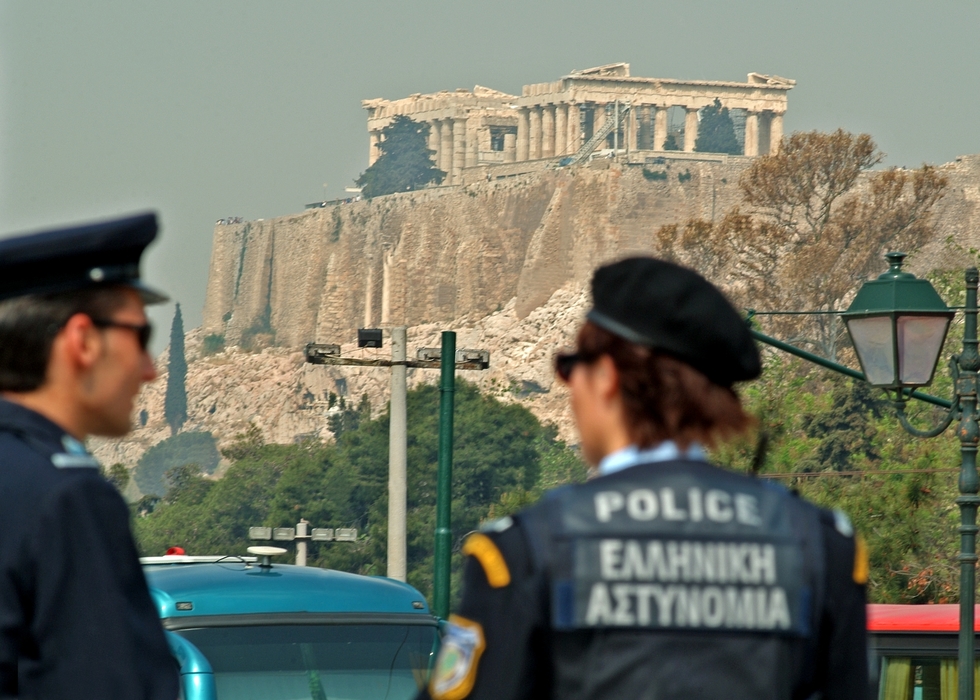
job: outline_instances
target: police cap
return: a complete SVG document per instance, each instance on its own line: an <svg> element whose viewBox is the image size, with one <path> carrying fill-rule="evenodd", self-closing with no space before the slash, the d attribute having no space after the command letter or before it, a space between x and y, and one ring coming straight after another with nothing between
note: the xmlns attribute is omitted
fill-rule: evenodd
<svg viewBox="0 0 980 700"><path fill-rule="evenodd" d="M670 355L689 364L718 385L731 386L734 382L752 379L761 373L759 353L746 323L719 290L694 271L669 262L648 257L634 257L601 267L595 272L592 282L593 307L587 314L587 320L624 339Z"/></svg>
<svg viewBox="0 0 980 700"><path fill-rule="evenodd" d="M144 213L124 218L24 235L0 240L0 301L27 295L69 292L96 286L123 285L137 290L147 305L168 301L167 296L144 285L140 278L140 258L145 248L155 239L158 229L157 218L154 213Z"/></svg>

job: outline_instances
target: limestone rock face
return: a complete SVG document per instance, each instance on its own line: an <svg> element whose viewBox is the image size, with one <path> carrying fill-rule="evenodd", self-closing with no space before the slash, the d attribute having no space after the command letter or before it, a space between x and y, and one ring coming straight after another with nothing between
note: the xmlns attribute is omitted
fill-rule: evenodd
<svg viewBox="0 0 980 700"><path fill-rule="evenodd" d="M524 318L566 283L584 283L596 265L630 252L653 250L653 234L660 226L693 218L716 219L737 201L737 177L751 159L733 159L727 163L692 160L649 165L625 165L601 159L583 167L529 173L492 182L392 195L270 220L216 225L203 325L206 332L223 334L231 345L267 328L275 332L275 345L295 349L310 341L335 342L352 337L356 327L421 324L487 316L514 298L517 316ZM666 180L647 180L643 167L666 173Z"/></svg>
<svg viewBox="0 0 980 700"><path fill-rule="evenodd" d="M183 431L210 431L223 447L251 424L259 426L268 442L287 443L309 439L332 440L327 426L329 393L335 392L355 404L367 393L375 416L386 410L390 391L390 370L382 368L315 366L304 363L302 353L296 349L270 348L256 354L233 347L209 357L201 354L202 330L196 329L187 334L187 368L188 418ZM442 330L457 330L457 348L483 348L491 352L491 368L485 371L459 371L458 376L474 382L505 401L522 401L542 420L556 424L562 438L576 442L565 399L567 390L553 377L552 360L555 350L571 344L589 302L583 286L568 285L555 292L547 302L518 319L513 298L501 309L475 322L462 319L448 323L423 324L409 329L409 352L412 357L418 347L438 347ZM166 379L166 356L157 359L164 372L154 384L146 386L137 401L136 416L146 410L148 421L122 440L92 439L90 447L104 465L121 462L132 468L146 449L171 435L162 413ZM437 383L439 370L408 369L409 388L424 382ZM352 342L342 346L345 357L390 357L390 350L361 350Z"/></svg>

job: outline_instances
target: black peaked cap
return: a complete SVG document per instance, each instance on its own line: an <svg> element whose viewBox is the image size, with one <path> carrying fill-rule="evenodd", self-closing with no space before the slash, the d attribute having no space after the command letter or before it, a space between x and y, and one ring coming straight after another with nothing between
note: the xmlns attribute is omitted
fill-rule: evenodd
<svg viewBox="0 0 980 700"><path fill-rule="evenodd" d="M593 307L587 314L587 319L596 325L627 340L670 355L689 364L718 385L729 387L736 382L757 378L761 371L760 356L747 324L719 290L694 271L666 261L647 257L634 257L601 267L595 273L592 281Z"/></svg>
<svg viewBox="0 0 980 700"><path fill-rule="evenodd" d="M0 240L0 301L28 295L68 292L96 286L121 285L136 288L147 305L167 301L167 296L144 285L140 278L140 258L145 248L155 239L158 229L157 218L154 213L145 213L124 218L46 231Z"/></svg>

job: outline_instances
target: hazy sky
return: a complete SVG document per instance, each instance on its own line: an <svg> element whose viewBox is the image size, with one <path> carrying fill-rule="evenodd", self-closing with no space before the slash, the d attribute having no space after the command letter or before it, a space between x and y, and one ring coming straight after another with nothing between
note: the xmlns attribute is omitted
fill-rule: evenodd
<svg viewBox="0 0 980 700"><path fill-rule="evenodd" d="M183 304L187 328L200 324L214 221L221 217L268 218L302 210L305 203L339 195L366 166L367 133L360 99L483 85L518 94L522 84L554 80L574 69L620 61L631 62L633 75L676 78L744 80L750 70L794 78L785 130L844 129L871 133L894 166L945 162L961 154L980 152L980 4L974 0L923 2L919 0L793 2L770 0L648 0L536 2L532 0L374 2L210 0L169 0L165 2L0 0L0 235L147 208L161 212L164 236L148 257L147 277ZM165 343L172 311L171 305L153 314L162 327L157 346Z"/></svg>

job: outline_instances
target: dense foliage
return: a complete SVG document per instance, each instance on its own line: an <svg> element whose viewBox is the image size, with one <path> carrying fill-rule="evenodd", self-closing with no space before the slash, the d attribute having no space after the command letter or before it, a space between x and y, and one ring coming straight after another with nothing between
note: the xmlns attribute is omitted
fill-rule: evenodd
<svg viewBox="0 0 980 700"><path fill-rule="evenodd" d="M735 134L733 121L730 116L728 108L722 106L720 100L716 98L713 104L702 108L700 112L700 122L698 128L698 134L695 144L695 152L723 153L734 155L741 154L741 149Z"/></svg>
<svg viewBox="0 0 980 700"><path fill-rule="evenodd" d="M133 476L141 492L145 495L163 497L170 489L167 473L176 468L189 464L196 465L201 472L208 474L212 473L218 465L220 458L213 436L207 432L185 432L173 436L149 448L140 459L135 467Z"/></svg>
<svg viewBox="0 0 980 700"><path fill-rule="evenodd" d="M873 602L918 603L955 601L957 587L958 513L955 503L957 491L958 444L953 430L931 441L910 436L900 427L884 395L854 381L794 359L773 355L768 358L763 379L744 388L744 396L771 441L761 475L778 474L771 478L819 505L844 511L867 542L871 561L869 599ZM757 444L749 440L719 451L716 459L738 471L749 471ZM936 422L934 410L912 405L919 426Z"/></svg>
<svg viewBox="0 0 980 700"><path fill-rule="evenodd" d="M187 418L187 402L186 385L187 365L185 356L183 323L181 310L178 302L172 324L169 349L168 371L164 405L165 419L171 429L171 435L177 435Z"/></svg>
<svg viewBox="0 0 980 700"><path fill-rule="evenodd" d="M293 526L303 517L315 527L357 527L361 536L357 543L310 544L310 564L368 574L386 573L388 440L388 412L374 419L368 418L369 406L363 402L345 422L335 444L265 445L260 431L254 427L223 454L233 462L221 479L212 482L190 468L170 472L172 487L153 513L136 519L135 528L141 551L154 555L178 544L192 554L244 552L249 525ZM487 518L500 517L536 500L543 490L564 482L584 480L585 470L579 459L524 407L481 394L472 384L457 382L454 444L453 523L454 548L458 551L462 538ZM408 581L428 595L431 591L434 534L439 392L435 386L423 386L408 392Z"/></svg>
<svg viewBox="0 0 980 700"><path fill-rule="evenodd" d="M678 143L674 132L670 132L667 136L665 140L661 150L668 151L678 151L682 150L680 145Z"/></svg>
<svg viewBox="0 0 980 700"><path fill-rule="evenodd" d="M438 169L432 159L433 151L429 149L427 143L430 127L427 123L419 123L406 116L400 115L395 117L388 126L381 130L381 140L378 147L382 154L356 181L365 198L418 189L432 182L440 183L446 173Z"/></svg>
<svg viewBox="0 0 980 700"><path fill-rule="evenodd" d="M740 388L744 399L758 421L758 434L717 450L714 460L740 473L751 471L759 433L768 435L769 447L760 474L823 506L845 511L868 543L872 563L868 597L875 602L954 602L957 598L957 492L958 444L953 430L931 441L910 436L900 427L883 395L867 386L781 354L767 353L763 378ZM205 478L195 464L168 470L168 491L152 513L136 518L135 529L142 552L155 555L176 544L192 553L241 553L247 545L247 528L252 525L291 526L304 517L315 527L358 527L358 543L311 544L310 564L367 574L384 574L386 568L388 415L369 418L364 401L349 416L336 444L270 445L254 426L223 453L233 463L218 481ZM458 594L459 544L481 521L512 513L536 501L545 489L585 479L585 470L575 453L560 442L524 408L480 394L473 386L458 382L453 493L454 594ZM409 392L408 472L409 476L408 533L409 581L429 596L432 579L438 396L437 387L423 386ZM922 427L938 420L937 409L913 402L908 413ZM939 376L932 392L948 397L951 390L949 378ZM952 352L962 334L956 326L945 350ZM936 278L940 292L949 279ZM957 304L956 289L945 297Z"/></svg>

